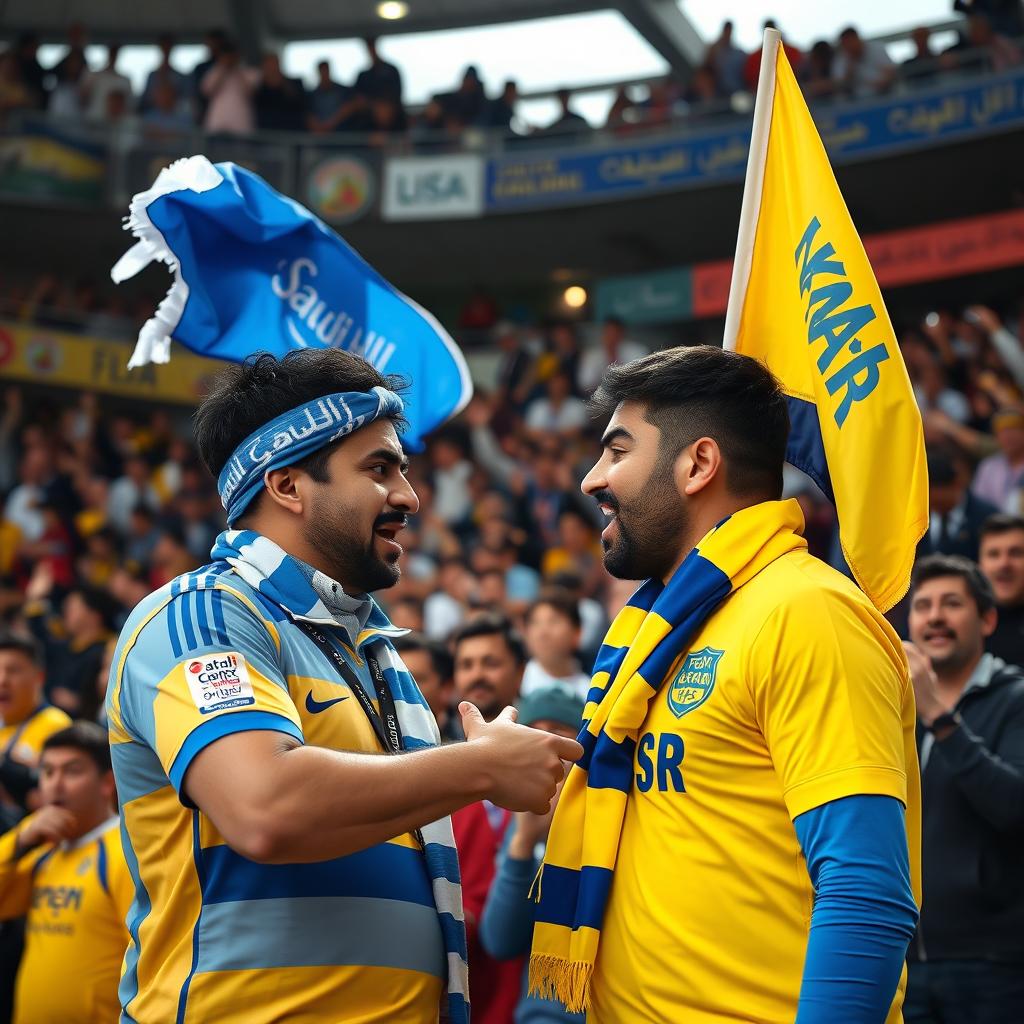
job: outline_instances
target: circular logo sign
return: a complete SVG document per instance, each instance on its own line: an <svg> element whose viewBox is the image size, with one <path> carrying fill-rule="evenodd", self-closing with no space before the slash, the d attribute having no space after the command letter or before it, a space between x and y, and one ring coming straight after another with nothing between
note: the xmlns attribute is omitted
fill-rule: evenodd
<svg viewBox="0 0 1024 1024"><path fill-rule="evenodd" d="M25 361L30 370L42 376L46 376L55 372L60 368L61 360L61 352L59 344L55 338L45 335L37 335L30 338L25 348Z"/></svg>
<svg viewBox="0 0 1024 1024"><path fill-rule="evenodd" d="M308 187L310 202L323 218L333 223L342 223L354 220L366 212L373 197L373 181L369 167L361 161L350 157L325 159L315 167L310 175Z"/></svg>
<svg viewBox="0 0 1024 1024"><path fill-rule="evenodd" d="M197 674L201 672L203 667L201 662L195 661L189 665L189 671L193 674Z"/></svg>

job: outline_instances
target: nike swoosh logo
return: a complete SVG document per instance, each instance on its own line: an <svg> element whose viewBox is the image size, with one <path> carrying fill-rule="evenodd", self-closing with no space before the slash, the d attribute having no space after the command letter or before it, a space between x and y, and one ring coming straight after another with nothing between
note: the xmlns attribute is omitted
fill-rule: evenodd
<svg viewBox="0 0 1024 1024"><path fill-rule="evenodd" d="M337 703L347 700L349 696L344 696L321 702L314 699L312 691L308 691L305 703L307 711L311 714L317 714L326 710Z"/></svg>

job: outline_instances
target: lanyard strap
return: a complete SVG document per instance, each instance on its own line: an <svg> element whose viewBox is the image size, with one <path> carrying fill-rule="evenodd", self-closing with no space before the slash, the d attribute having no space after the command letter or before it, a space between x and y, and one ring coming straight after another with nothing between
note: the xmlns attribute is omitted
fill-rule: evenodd
<svg viewBox="0 0 1024 1024"><path fill-rule="evenodd" d="M317 645L332 662L359 702L385 752L396 754L403 752L403 739L393 695L376 658L368 649L364 656L370 669L378 702L379 713L354 670L327 636L310 622L293 620Z"/></svg>

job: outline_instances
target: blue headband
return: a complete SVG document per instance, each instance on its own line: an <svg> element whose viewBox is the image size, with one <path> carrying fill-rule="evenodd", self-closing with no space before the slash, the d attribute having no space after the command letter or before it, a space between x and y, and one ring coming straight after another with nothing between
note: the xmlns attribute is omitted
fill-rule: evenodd
<svg viewBox="0 0 1024 1024"><path fill-rule="evenodd" d="M218 489L229 526L235 522L263 487L266 473L274 469L295 464L314 452L380 418L400 415L404 408L402 399L393 392L382 387L374 387L372 391L336 393L319 398L280 415L246 438L236 449L218 476Z"/></svg>

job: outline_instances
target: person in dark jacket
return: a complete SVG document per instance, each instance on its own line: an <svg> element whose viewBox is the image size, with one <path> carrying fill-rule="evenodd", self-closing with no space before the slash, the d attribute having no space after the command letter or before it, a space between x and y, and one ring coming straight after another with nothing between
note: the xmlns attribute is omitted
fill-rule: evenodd
<svg viewBox="0 0 1024 1024"><path fill-rule="evenodd" d="M998 513L984 522L980 536L979 567L993 588L998 608L998 622L995 630L987 639L986 650L1013 665L1024 666L1024 517L1005 513Z"/></svg>
<svg viewBox="0 0 1024 1024"><path fill-rule="evenodd" d="M970 491L972 468L968 460L959 450L942 447L929 448L928 457L930 528L918 547L918 557L936 553L960 555L972 560L978 560L980 531L985 521L1000 510L988 502L979 498Z"/></svg>
<svg viewBox="0 0 1024 1024"><path fill-rule="evenodd" d="M918 711L918 740L922 777L923 815L922 830L923 906L915 940L910 944L908 988L903 1010L906 1024L1014 1024L1022 1019L1024 1003L1024 873L1021 869L1021 846L1024 833L1024 671L984 651L985 640L996 627L997 611L992 586L974 563L959 556L932 555L918 563L913 576L909 623L912 642L906 645Z"/></svg>

